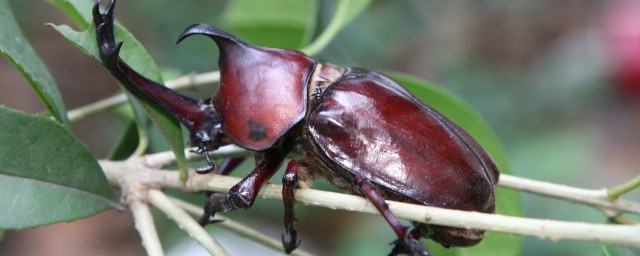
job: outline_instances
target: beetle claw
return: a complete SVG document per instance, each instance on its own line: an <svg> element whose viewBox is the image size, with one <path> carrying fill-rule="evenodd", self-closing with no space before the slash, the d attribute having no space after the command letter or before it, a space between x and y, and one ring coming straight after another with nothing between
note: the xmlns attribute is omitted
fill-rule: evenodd
<svg viewBox="0 0 640 256"><path fill-rule="evenodd" d="M219 200L222 196L218 194L211 192L207 192L207 198L206 202L204 206L204 212L200 219L198 221L199 224L204 227L208 224L220 222L221 220L212 219L215 215L217 212L215 208L217 207L215 207Z"/></svg>
<svg viewBox="0 0 640 256"><path fill-rule="evenodd" d="M208 166L197 168L196 171L199 174L205 174L209 173L215 169L215 165L211 159L209 155L209 151L207 147L204 143L201 143L196 150L194 150L190 151L199 154L203 154L208 164Z"/></svg>
<svg viewBox="0 0 640 256"><path fill-rule="evenodd" d="M198 223L203 227L209 224L213 224L217 223L224 222L224 219L210 219L211 216L203 216L199 219Z"/></svg>
<svg viewBox="0 0 640 256"><path fill-rule="evenodd" d="M292 227L294 226L288 226L286 230L286 231L290 238L288 242L287 239L286 241L284 233L281 237L282 239L282 244L284 249L287 254L289 254L294 250L300 246L301 241L297 239L297 231Z"/></svg>
<svg viewBox="0 0 640 256"><path fill-rule="evenodd" d="M391 243L395 245L389 256L393 256L401 254L413 255L428 256L432 255L424 248L422 244L419 240L414 238L409 235L409 232L406 232L405 236L401 239L396 240Z"/></svg>

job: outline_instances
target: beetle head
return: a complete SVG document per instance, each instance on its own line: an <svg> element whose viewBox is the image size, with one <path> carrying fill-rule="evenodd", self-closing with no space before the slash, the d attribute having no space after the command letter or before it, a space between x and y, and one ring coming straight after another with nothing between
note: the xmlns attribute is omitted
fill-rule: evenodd
<svg viewBox="0 0 640 256"><path fill-rule="evenodd" d="M223 145L230 144L226 140L223 132L221 128L221 121L218 114L210 104L199 105L199 111L192 111L195 115L188 116L183 122L190 131L191 137L191 144L202 149L214 150Z"/></svg>

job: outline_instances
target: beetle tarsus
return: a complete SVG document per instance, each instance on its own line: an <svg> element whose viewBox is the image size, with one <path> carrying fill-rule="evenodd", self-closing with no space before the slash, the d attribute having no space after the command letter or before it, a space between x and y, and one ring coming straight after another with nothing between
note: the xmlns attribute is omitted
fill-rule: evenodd
<svg viewBox="0 0 640 256"><path fill-rule="evenodd" d="M253 194L252 192L246 193L243 191L238 191L235 185L227 195L223 195L215 193L210 194L207 199L205 203L203 216L199 219L199 223L203 226L209 223L211 218L214 218L217 212L227 212L234 211L240 209L246 209L250 207L255 200L255 194L253 197L247 194Z"/></svg>
<svg viewBox="0 0 640 256"><path fill-rule="evenodd" d="M238 208L232 209L233 207L229 206L228 199L227 200L228 194L227 196L214 193L208 193L204 208L204 213L198 221L201 226L204 226L211 223L213 217L214 218L216 213L220 211L230 211Z"/></svg>
<svg viewBox="0 0 640 256"><path fill-rule="evenodd" d="M290 253L299 246L300 242L297 238L297 232L293 225L296 221L294 213L295 195L295 190L298 185L298 166L295 160L291 160L288 165L282 180L283 187L282 192L284 207L284 221L286 233L289 237L289 240L287 241L284 234L282 236L282 241L284 250L288 254Z"/></svg>
<svg viewBox="0 0 640 256"><path fill-rule="evenodd" d="M199 219L198 223L203 227L209 224L213 224L223 222L225 221L222 219L211 219L211 216L205 215L207 216L203 216Z"/></svg>
<svg viewBox="0 0 640 256"><path fill-rule="evenodd" d="M281 236L282 240L283 249L284 249L286 254L289 254L294 250L300 246L301 241L297 239L297 231L292 227L294 226L290 225L286 228L287 233L289 236L289 241L286 240L284 234Z"/></svg>
<svg viewBox="0 0 640 256"><path fill-rule="evenodd" d="M401 238L393 242L394 247L389 255L395 255L404 254L411 255L428 256L432 256L423 246L419 239L420 238L419 233L416 233L416 228L410 232L405 232L405 235Z"/></svg>
<svg viewBox="0 0 640 256"><path fill-rule="evenodd" d="M207 147L203 142L201 145L199 145L198 149L194 151L195 153L202 154L204 155L205 159L208 164L208 166L202 167L196 169L196 172L200 174L205 174L209 173L215 169L215 165L211 159L209 155L209 151Z"/></svg>

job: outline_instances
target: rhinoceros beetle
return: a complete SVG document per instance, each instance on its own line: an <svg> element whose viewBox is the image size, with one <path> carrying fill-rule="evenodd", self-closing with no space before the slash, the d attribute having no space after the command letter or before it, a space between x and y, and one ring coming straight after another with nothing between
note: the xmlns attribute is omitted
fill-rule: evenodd
<svg viewBox="0 0 640 256"><path fill-rule="evenodd" d="M115 0L111 1L104 12L99 12L99 0L93 11L97 42L103 64L126 88L138 97L154 102L178 120L190 131L192 144L207 158L208 166L197 170L200 174L215 170L207 152L231 143L256 152L260 159L255 169L224 195L209 193L205 206L205 215L199 220L204 226L216 212L250 208L260 189L277 170L289 152L298 146L303 153L301 158L289 161L283 179L284 222L288 240L283 236L283 247L288 254L299 245L294 224L294 190L316 178L325 178L338 187L367 198L384 217L398 237L391 254L429 254L419 241L421 237L431 239L445 246L470 246L480 242L485 231L414 223L414 229L403 226L388 208L384 199L460 210L493 213L495 208L495 188L500 172L486 151L465 131L441 114L416 98L401 85L379 72L360 68L345 68L317 61L297 51L254 46L210 25L198 24L190 26L179 37L178 42L192 35L200 34L210 37L219 47L220 89L210 100L198 100L180 94L140 75L118 57L122 42L115 43L113 31ZM243 159L226 159L215 172L222 175L231 172Z"/></svg>

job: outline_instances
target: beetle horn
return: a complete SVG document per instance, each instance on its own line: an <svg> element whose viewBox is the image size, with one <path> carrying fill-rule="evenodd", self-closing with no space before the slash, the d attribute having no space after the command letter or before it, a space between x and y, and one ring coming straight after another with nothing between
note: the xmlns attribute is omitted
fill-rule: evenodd
<svg viewBox="0 0 640 256"><path fill-rule="evenodd" d="M119 57L119 53L122 42L116 43L114 39L114 15L115 1L111 2L103 14L99 12L99 0L93 8L93 16L96 28L96 39L100 53L100 57L104 66L112 74L131 92L138 97L147 102L162 108L186 126L194 137L198 137L199 141L204 141L210 138L210 135L219 122L219 118L212 106L205 101L192 98L181 94L157 82L151 80L145 77L133 69Z"/></svg>
<svg viewBox="0 0 640 256"><path fill-rule="evenodd" d="M198 34L207 36L214 40L220 47L230 46L224 42L229 43L233 45L241 45L243 46L247 44L232 35L225 32L220 29L210 25L201 23L192 25L185 30L178 38L177 43L179 43L186 38L190 36Z"/></svg>

